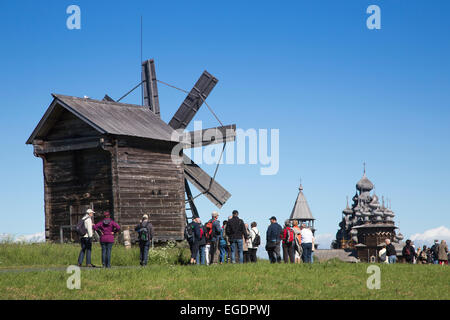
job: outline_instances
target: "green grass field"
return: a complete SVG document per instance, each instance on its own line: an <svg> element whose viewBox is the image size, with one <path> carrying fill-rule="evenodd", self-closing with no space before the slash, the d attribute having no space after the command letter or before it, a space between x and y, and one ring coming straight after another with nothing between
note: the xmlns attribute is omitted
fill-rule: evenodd
<svg viewBox="0 0 450 320"><path fill-rule="evenodd" d="M68 265L75 264L79 249L77 245L38 244L34 245L0 244L0 299L221 299L273 299L277 300L312 299L450 299L450 270L447 266L427 265L379 265L381 272L381 288L377 290L369 290L366 285L368 264L350 264L333 261L308 265L271 264L264 260L255 264L231 265L195 266L184 265L188 257L187 249L179 247L154 249L150 255L150 265L145 268L139 267L138 248L128 250L118 245L113 248L112 263L118 268L106 269L81 269L81 290L68 290L66 284L69 275L65 270ZM100 247L95 245L93 255L93 264L100 264Z"/></svg>

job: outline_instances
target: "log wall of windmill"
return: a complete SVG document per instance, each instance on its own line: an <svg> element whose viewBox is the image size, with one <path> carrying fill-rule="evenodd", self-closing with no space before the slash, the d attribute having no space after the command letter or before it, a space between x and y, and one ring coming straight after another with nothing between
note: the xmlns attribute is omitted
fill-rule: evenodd
<svg viewBox="0 0 450 320"><path fill-rule="evenodd" d="M118 188L112 192L117 192L118 204L120 212L120 223L125 226L134 226L139 222L144 214L148 214L150 221L154 227L156 239L165 241L170 239L182 240L184 236L184 229L186 218L185 214L184 177L182 158L178 157L173 163L171 154L172 146L130 138L126 139L121 138L113 154L113 159L116 163L117 170L113 170L113 179Z"/></svg>
<svg viewBox="0 0 450 320"><path fill-rule="evenodd" d="M92 149L74 150L59 152L53 152L42 155L43 160L45 205L45 217L46 239L52 241L60 241L60 226L67 225L75 225L88 207L93 207L98 213L94 220L99 220L102 210L108 210L113 211L112 202L111 173L111 158L110 153L100 148L90 148ZM98 133L85 123L81 121L70 113L64 112L49 132L45 140L53 143L60 142L69 147L75 139L86 137L99 137ZM76 240L76 235L68 229L64 229L64 240Z"/></svg>

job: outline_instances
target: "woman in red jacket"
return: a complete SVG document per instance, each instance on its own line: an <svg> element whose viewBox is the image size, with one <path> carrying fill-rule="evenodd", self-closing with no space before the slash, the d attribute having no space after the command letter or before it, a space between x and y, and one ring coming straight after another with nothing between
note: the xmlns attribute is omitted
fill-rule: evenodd
<svg viewBox="0 0 450 320"><path fill-rule="evenodd" d="M107 268L111 268L111 253L112 247L114 243L114 234L120 231L120 227L117 223L112 220L108 211L103 213L105 218L94 226L93 229L101 233L100 240L101 245L102 249L102 261L103 267Z"/></svg>

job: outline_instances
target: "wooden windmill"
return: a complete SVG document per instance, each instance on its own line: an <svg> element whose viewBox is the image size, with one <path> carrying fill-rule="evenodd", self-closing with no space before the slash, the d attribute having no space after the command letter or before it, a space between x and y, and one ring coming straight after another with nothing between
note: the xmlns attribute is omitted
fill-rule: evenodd
<svg viewBox="0 0 450 320"><path fill-rule="evenodd" d="M221 208L231 195L218 182L182 153L183 149L235 141L235 125L225 126L180 134L176 130L184 131L218 81L205 70L168 124L161 120L156 73L153 59L142 63L142 82L124 96L116 101L106 95L102 100L55 94L49 107L26 143L34 146L34 155L42 159L44 168L45 218L46 240L51 241L74 240L74 234L70 228L76 224L88 208L92 208L100 215L107 210L119 224L131 227L139 222L143 214L148 214L158 240L182 240L186 217L186 209L191 210L193 218L199 216L188 181L192 184L215 205ZM143 86L143 106L121 103L121 99L141 85ZM181 137L183 141L181 152L174 157L173 150L180 142Z"/></svg>

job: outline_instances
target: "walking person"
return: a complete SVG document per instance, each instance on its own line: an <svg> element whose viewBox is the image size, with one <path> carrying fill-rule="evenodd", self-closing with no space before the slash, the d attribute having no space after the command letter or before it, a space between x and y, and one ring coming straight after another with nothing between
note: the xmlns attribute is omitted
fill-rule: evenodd
<svg viewBox="0 0 450 320"><path fill-rule="evenodd" d="M260 244L260 236L259 231L257 227L257 223L256 222L252 222L251 224L251 228L249 232L249 242L248 247L250 262L255 263L257 262L257 250Z"/></svg>
<svg viewBox="0 0 450 320"><path fill-rule="evenodd" d="M247 240L248 237L245 228L244 222L238 217L239 213L236 209L232 213L232 217L227 224L227 235L229 236L231 247L231 262L235 264L236 258L236 252L239 256L239 263L243 263L243 240Z"/></svg>
<svg viewBox="0 0 450 320"><path fill-rule="evenodd" d="M311 254L312 250L313 234L311 230L311 229L306 227L306 224L302 224L301 231L301 244L303 252L302 257L302 261L305 263L311 263Z"/></svg>
<svg viewBox="0 0 450 320"><path fill-rule="evenodd" d="M294 237L295 242L294 245L295 253L294 257L295 259L295 263L301 263L302 261L301 259L302 255L301 238L301 230L299 226L298 225L298 221L296 220L293 221L293 226L292 228L294 232Z"/></svg>
<svg viewBox="0 0 450 320"><path fill-rule="evenodd" d="M406 262L412 264L414 263L415 251L415 250L411 244L411 240L407 239L409 240L406 240L406 243L402 250L402 254L405 259Z"/></svg>
<svg viewBox="0 0 450 320"><path fill-rule="evenodd" d="M441 242L438 248L438 256L439 264L442 265L448 265L448 247L445 240L441 240Z"/></svg>
<svg viewBox="0 0 450 320"><path fill-rule="evenodd" d="M206 233L207 244L209 248L207 256L208 258L209 264L216 263L218 262L219 254L219 237L221 233L221 229L220 222L218 219L219 213L213 210L212 215L211 221L210 219L206 225L207 235Z"/></svg>
<svg viewBox="0 0 450 320"><path fill-rule="evenodd" d="M286 219L285 223L285 227L283 229L282 238L283 258L285 263L294 263L295 261L295 238L293 230L290 226L290 221Z"/></svg>
<svg viewBox="0 0 450 320"><path fill-rule="evenodd" d="M385 238L386 250L386 254L388 261L389 264L395 264L397 259L396 250L394 246L391 242L391 240L387 238L386 240Z"/></svg>
<svg viewBox="0 0 450 320"><path fill-rule="evenodd" d="M77 230L81 238L80 239L81 248L78 259L78 266L81 267L85 256L86 256L86 267L95 267L91 262L92 243L93 233L93 224L92 220L95 212L91 209L88 209L83 217L77 226Z"/></svg>
<svg viewBox="0 0 450 320"><path fill-rule="evenodd" d="M153 237L154 233L153 232L153 228L152 224L148 221L148 215L144 214L141 221L134 229L138 232L138 236L140 251L140 266L146 266L148 261L148 254Z"/></svg>
<svg viewBox="0 0 450 320"><path fill-rule="evenodd" d="M112 220L108 211L104 211L104 219L95 225L93 226L94 230L99 231L101 235L100 238L100 242L102 250L102 264L104 268L111 268L111 255L112 247L114 243L114 234L120 231L120 227L117 223Z"/></svg>
<svg viewBox="0 0 450 320"><path fill-rule="evenodd" d="M281 226L277 223L277 219L274 215L270 219L270 225L267 230L266 237L266 250L268 253L269 259L271 263L281 263L280 246L281 235L283 230Z"/></svg>

